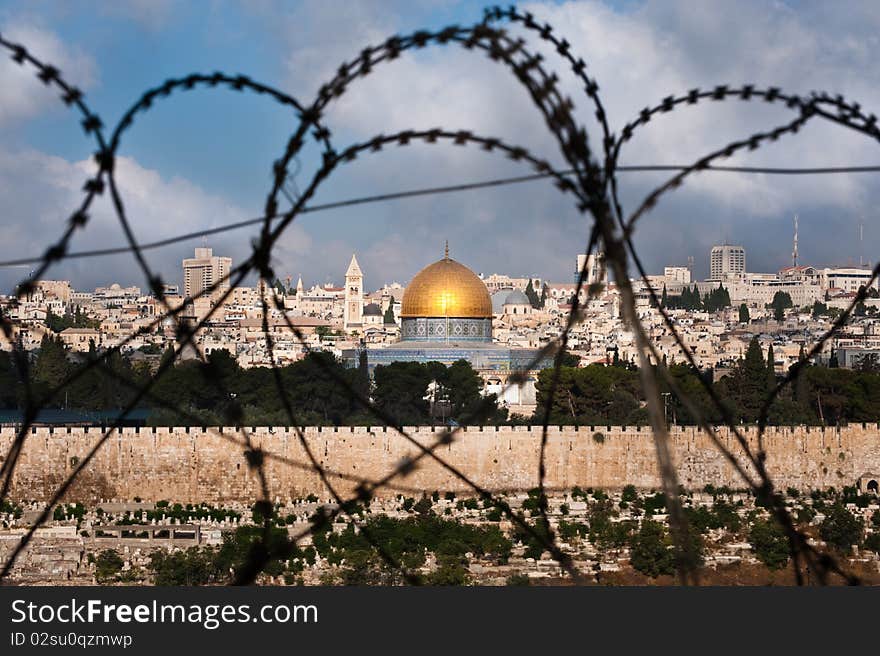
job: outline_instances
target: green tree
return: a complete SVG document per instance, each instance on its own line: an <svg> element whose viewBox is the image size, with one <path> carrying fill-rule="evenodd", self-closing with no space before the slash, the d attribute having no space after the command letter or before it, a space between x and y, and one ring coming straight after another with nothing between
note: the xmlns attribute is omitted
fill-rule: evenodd
<svg viewBox="0 0 880 656"><path fill-rule="evenodd" d="M98 554L95 558L95 573L96 581L100 584L106 583L116 579L124 566L124 562L116 550L112 549L105 549Z"/></svg>
<svg viewBox="0 0 880 656"><path fill-rule="evenodd" d="M597 425L630 424L645 423L646 418L639 414L642 397L637 371L622 367L614 367L595 364L577 368L564 366L560 368L558 381L550 410L550 422L558 424ZM552 367L541 371L536 382L536 395L538 408L544 409L553 386L554 372ZM544 414L540 411L536 413L537 420L543 420Z"/></svg>
<svg viewBox="0 0 880 656"><path fill-rule="evenodd" d="M730 376L731 382L729 389L738 409L741 419L745 421L756 421L767 396L767 389L768 373L763 353L757 337L753 337L750 342L744 358L740 360Z"/></svg>
<svg viewBox="0 0 880 656"><path fill-rule="evenodd" d="M775 361L775 356L772 344L768 345L766 371L767 369L767 388L768 392L776 387Z"/></svg>
<svg viewBox="0 0 880 656"><path fill-rule="evenodd" d="M223 581L225 572L221 571L217 566L215 549L208 547L191 547L185 551L170 552L160 549L153 551L150 555L149 569L153 572L155 586L189 586L202 585Z"/></svg>
<svg viewBox="0 0 880 656"><path fill-rule="evenodd" d="M754 522L749 533L749 541L758 559L766 565L769 569L774 570L780 569L786 566L790 557L790 550L789 541L782 526L772 518L765 520L759 519Z"/></svg>
<svg viewBox="0 0 880 656"><path fill-rule="evenodd" d="M739 323L746 324L750 323L750 314L747 306L745 303L741 303L739 310Z"/></svg>
<svg viewBox="0 0 880 656"><path fill-rule="evenodd" d="M52 387L60 385L67 377L73 368L67 357L67 351L60 337L51 337L45 334L42 339L37 357L33 367L32 378L39 399L44 397ZM47 399L44 403L50 407L60 407L64 402L63 396L50 401Z"/></svg>
<svg viewBox="0 0 880 656"><path fill-rule="evenodd" d="M445 388L450 405L450 416L457 421L465 421L469 423L480 423L487 418L481 410L484 398L481 394L482 386L482 381L480 377L467 360L461 359L456 361L442 372L439 382Z"/></svg>
<svg viewBox="0 0 880 656"><path fill-rule="evenodd" d="M630 562L634 569L653 578L662 575L670 575L675 573L675 557L671 541L665 529L660 523L647 519L642 521L641 529L631 538L631 549Z"/></svg>
<svg viewBox="0 0 880 656"><path fill-rule="evenodd" d="M820 535L824 541L833 547L841 551L847 550L853 545L860 545L863 537L864 523L861 518L857 518L842 504L836 503L830 510L820 525Z"/></svg>
<svg viewBox="0 0 880 656"><path fill-rule="evenodd" d="M719 287L706 294L703 303L705 310L709 312L715 312L731 305L729 293L723 286L723 284L719 283Z"/></svg>
<svg viewBox="0 0 880 656"><path fill-rule="evenodd" d="M528 298L532 308L540 308L540 300L536 291L533 286L532 280L530 279L527 285L525 290L525 294Z"/></svg>
<svg viewBox="0 0 880 656"><path fill-rule="evenodd" d="M467 567L468 561L462 556L448 555L442 554L437 557L438 567L428 575L427 580L428 585L443 586L462 586L470 584L470 574Z"/></svg>
<svg viewBox="0 0 880 656"><path fill-rule="evenodd" d="M391 415L399 425L421 425L430 423L429 404L426 399L427 387L431 380L428 370L424 365L414 362L394 362L388 365L376 365L373 376L375 387L373 395L375 405L382 411Z"/></svg>
<svg viewBox="0 0 880 656"><path fill-rule="evenodd" d="M774 296L771 302L767 307L773 309L775 320L780 321L784 319L786 309L793 307L793 303L791 297L787 292L777 291Z"/></svg>
<svg viewBox="0 0 880 656"><path fill-rule="evenodd" d="M386 324L392 324L396 323L396 320L394 312L394 306L395 300L393 296L391 296L388 306L384 314L383 322Z"/></svg>

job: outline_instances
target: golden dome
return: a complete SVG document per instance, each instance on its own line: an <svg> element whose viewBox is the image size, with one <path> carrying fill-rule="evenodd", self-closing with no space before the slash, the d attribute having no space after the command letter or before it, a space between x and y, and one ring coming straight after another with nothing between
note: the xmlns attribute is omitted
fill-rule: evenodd
<svg viewBox="0 0 880 656"><path fill-rule="evenodd" d="M449 258L448 251L446 257L422 269L412 280L406 288L402 301L401 318L428 317L490 318L493 316L490 296L487 287L475 273L465 266Z"/></svg>

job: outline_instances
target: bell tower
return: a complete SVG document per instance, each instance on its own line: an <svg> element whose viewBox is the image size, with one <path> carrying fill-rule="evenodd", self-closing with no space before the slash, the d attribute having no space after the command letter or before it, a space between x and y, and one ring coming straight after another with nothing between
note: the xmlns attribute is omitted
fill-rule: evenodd
<svg viewBox="0 0 880 656"><path fill-rule="evenodd" d="M363 299L363 274L356 259L354 253L345 276L344 330L348 331L361 328L362 323Z"/></svg>

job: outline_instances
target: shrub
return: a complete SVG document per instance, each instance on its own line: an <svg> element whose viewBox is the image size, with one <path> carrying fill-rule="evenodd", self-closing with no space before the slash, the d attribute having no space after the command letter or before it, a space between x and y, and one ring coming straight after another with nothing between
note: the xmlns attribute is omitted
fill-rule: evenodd
<svg viewBox="0 0 880 656"><path fill-rule="evenodd" d="M470 584L470 574L467 568L467 560L458 556L444 554L438 556L438 567L428 575L427 580L428 585L443 586L461 586Z"/></svg>
<svg viewBox="0 0 880 656"><path fill-rule="evenodd" d="M570 522L565 520L561 520L558 525L558 533L561 538L566 541L569 541L577 537L583 537L589 534L589 528L584 524L576 522Z"/></svg>
<svg viewBox="0 0 880 656"><path fill-rule="evenodd" d="M830 511L820 526L820 535L824 541L833 547L841 551L849 549L853 545L858 545L862 542L863 527L863 521L853 516L845 507L838 503L831 507Z"/></svg>
<svg viewBox="0 0 880 656"><path fill-rule="evenodd" d="M420 500L420 501L413 505L413 510L418 514L422 515L431 513L432 509L432 502L430 498L424 495Z"/></svg>
<svg viewBox="0 0 880 656"><path fill-rule="evenodd" d="M220 577L215 558L216 550L209 548L192 547L184 551L169 553L161 549L151 553L149 566L154 576L156 586L165 586L202 585L218 581Z"/></svg>
<svg viewBox="0 0 880 656"><path fill-rule="evenodd" d="M644 520L640 529L633 537L631 541L631 553L630 562L634 569L653 578L662 575L672 575L675 570L675 557L669 537L664 528L660 523L649 520Z"/></svg>
<svg viewBox="0 0 880 656"><path fill-rule="evenodd" d="M643 507L645 511L646 515L651 515L659 511L664 512L666 508L666 494L659 492L644 499Z"/></svg>
<svg viewBox="0 0 880 656"><path fill-rule="evenodd" d="M758 559L766 565L771 570L781 569L787 565L790 557L790 547L788 539L782 526L772 518L767 520L758 520L754 522L749 534L749 541Z"/></svg>
<svg viewBox="0 0 880 656"><path fill-rule="evenodd" d="M100 552L94 560L96 569L95 575L97 583L105 583L114 580L122 569L124 562L118 553L113 549L107 549Z"/></svg>

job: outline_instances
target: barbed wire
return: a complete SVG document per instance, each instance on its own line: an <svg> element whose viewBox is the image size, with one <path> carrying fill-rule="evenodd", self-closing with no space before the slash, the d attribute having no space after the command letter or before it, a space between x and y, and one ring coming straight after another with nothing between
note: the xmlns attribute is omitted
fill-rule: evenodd
<svg viewBox="0 0 880 656"><path fill-rule="evenodd" d="M0 37L0 44L18 64L34 69L39 80L62 91L62 101L80 112L84 132L95 140L97 172L84 183L82 200L56 242L39 258L19 258L0 265L37 264L35 269L18 287L18 299L31 293L50 267L64 260L125 253L132 256L162 309L150 324L151 328L171 320L177 336L173 350L146 382L137 383L116 372L109 362L138 336L133 332L39 395L31 386L28 354L15 342L12 320L2 316L2 330L13 347L13 360L25 385L23 420L0 468L0 502L8 497L20 457L39 411L89 371L101 371L134 393L116 418L56 490L3 565L0 581L9 576L15 563L52 510L138 404L146 399L241 447L245 461L258 478L261 508L271 509L271 490L265 470L266 460L315 473L336 504L315 516L309 528L292 537L291 545L344 514L387 565L409 583L420 582L349 509L352 503L368 501L381 489L415 489L399 484L427 459L434 462L544 547L576 583L584 578L571 556L560 547L549 521L545 463L551 414L570 334L583 319L582 292L591 300L603 292L601 285L587 284L586 267L579 272L568 315L560 333L506 381L505 390L521 383L529 371L551 356L554 370L540 413L541 434L536 475L539 523L532 525L499 495L439 455L439 448L457 440L461 426L444 428L433 443L425 445L320 358L315 362L367 413L417 449L376 481L331 470L317 458L301 425L278 365L269 317L274 308L307 354L315 350L285 311L282 300L260 287L263 337L277 395L307 460L301 463L256 445L243 423L242 407L235 402L223 411L239 437L207 426L203 419L154 393L154 388L185 349L192 349L203 366L210 366L196 339L246 277L255 274L264 282L275 279L271 256L282 234L300 214L394 199L506 185L547 178L574 200L577 213L584 216L586 254L600 248L605 255L601 266L613 272L621 302L622 318L636 339L640 373L676 555L677 572L682 583L700 582L691 533L678 493L679 487L660 396L660 381L671 389L750 490L769 508L787 534L797 582L802 583L804 566L825 583L832 572L852 584L859 581L828 554L819 552L795 525L767 470L763 439L771 405L785 387L797 381L804 359L776 384L759 413L757 450L753 450L722 400L706 381L700 380L713 405L735 437L739 454L720 441L715 427L672 377L638 315L629 267L634 266L668 330L691 366L698 366L671 317L659 302L632 239L638 221L694 174L715 171L785 175L876 172L879 166L797 168L722 166L714 162L797 133L810 120L823 119L880 141L875 115L865 115L858 104L819 91L803 97L768 88L718 86L667 97L624 126L619 136L612 134L597 82L586 74L587 65L551 27L516 9L487 8L483 21L471 27L451 26L436 31L420 30L362 50L359 57L343 63L310 104L243 75L196 73L167 81L146 91L123 115L106 140L101 119L85 103L81 92L64 81L58 69L34 57L25 47ZM291 109L298 123L271 169L273 181L259 217L151 242L140 242L134 234L115 175L115 161L126 132L157 103L195 89L217 89L265 96ZM512 74L538 110L565 163L558 166L520 146L464 129L411 129L374 137L338 149L322 116L354 84L410 50L454 45L498 63ZM360 157L380 154L386 147L404 147L414 143L477 147L531 167L532 174L486 181L381 194L310 206L315 193L338 169ZM734 100L780 103L797 114L791 121L722 146L689 165L618 165L623 146L653 119L687 105ZM260 224L249 258L191 299L214 298L216 303L193 325L181 319L185 306L170 306L162 278L151 266L144 252L207 234L215 234ZM515 24L554 50L582 85L601 128L601 158L590 148L587 128L578 123L574 101L562 94L558 77L524 39L493 25L506 22ZM127 242L126 246L69 252L73 234L87 225L92 201L106 190ZM618 196L617 174L630 171L675 171L674 176L650 192L632 213L626 214ZM307 184L299 185L287 211L279 211L278 201L293 161L300 167L299 157L307 142L318 144L321 160ZM264 511L262 541L256 543L234 583L251 584L276 554L269 549L270 513ZM846 322L865 294L865 288L812 347L806 359L815 356ZM357 482L355 495L345 498L332 479ZM210 383L227 395L220 377L211 377ZM880 264L872 271L872 284L880 274Z"/></svg>

